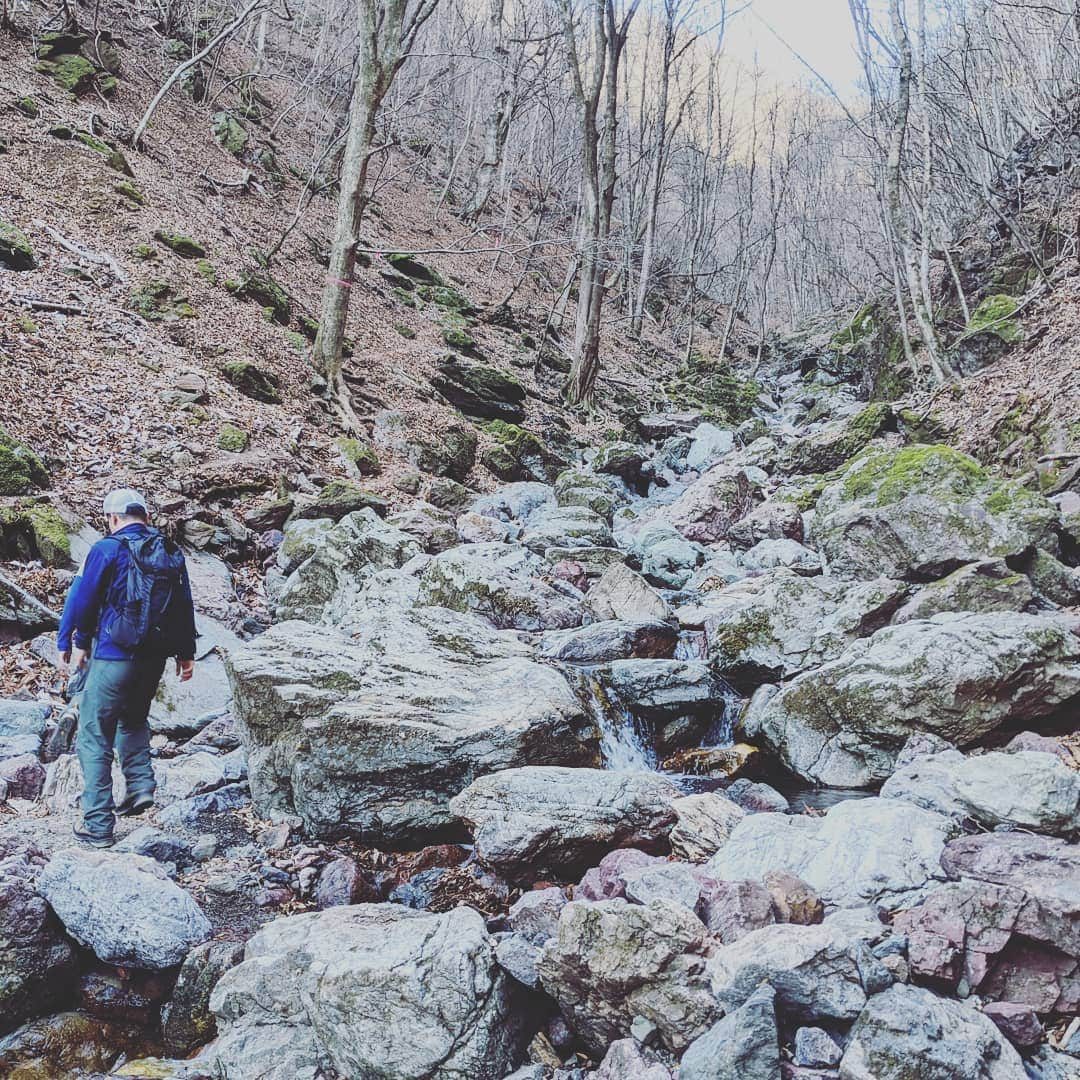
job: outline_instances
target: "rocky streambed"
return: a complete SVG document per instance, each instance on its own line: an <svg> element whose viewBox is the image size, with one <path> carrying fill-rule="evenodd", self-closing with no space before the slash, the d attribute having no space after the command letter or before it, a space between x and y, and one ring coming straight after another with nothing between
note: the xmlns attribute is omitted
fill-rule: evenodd
<svg viewBox="0 0 1080 1080"><path fill-rule="evenodd" d="M322 516L304 506L265 539L273 625L246 642L230 634L207 599L221 569L206 565L202 623L228 656L208 661L200 688L165 698L155 711L159 807L107 853L76 849L68 838L79 781L74 757L57 753L50 707L22 701L0 704L0 767L10 812L0 822L0 1075L427 1080L497 1079L794 1080L1055 1080L1080 1076L1080 787L1075 736L1080 697L1080 497L1043 498L945 446L924 445L888 406L858 403L843 388L781 378L755 418L733 431L688 414L640 418L641 442L606 445L548 482L515 482L483 496L436 477L411 509L387 516L338 501Z"/></svg>

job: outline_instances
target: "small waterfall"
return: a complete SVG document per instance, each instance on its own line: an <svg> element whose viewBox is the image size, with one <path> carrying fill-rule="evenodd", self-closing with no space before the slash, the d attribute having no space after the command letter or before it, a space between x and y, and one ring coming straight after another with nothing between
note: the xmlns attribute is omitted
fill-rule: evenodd
<svg viewBox="0 0 1080 1080"><path fill-rule="evenodd" d="M579 674L581 695L601 733L601 754L604 768L617 772L657 771L658 757L650 744L649 732L619 700L614 692L595 671L582 670Z"/></svg>
<svg viewBox="0 0 1080 1080"><path fill-rule="evenodd" d="M718 680L721 696L721 705L712 724L701 740L700 747L705 748L727 747L733 744L733 730L740 713L744 700L726 681Z"/></svg>

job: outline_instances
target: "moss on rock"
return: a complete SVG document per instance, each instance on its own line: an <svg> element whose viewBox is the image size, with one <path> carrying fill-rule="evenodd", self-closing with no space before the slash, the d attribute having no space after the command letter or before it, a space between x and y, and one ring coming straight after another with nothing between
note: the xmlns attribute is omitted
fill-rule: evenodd
<svg viewBox="0 0 1080 1080"><path fill-rule="evenodd" d="M280 381L277 375L263 370L251 361L245 360L233 360L222 365L221 370L223 377L245 395L255 400L270 404L280 404L282 400L280 392Z"/></svg>
<svg viewBox="0 0 1080 1080"><path fill-rule="evenodd" d="M25 96L15 101L15 108L24 115L31 119L35 119L39 116L40 110L38 105L32 97Z"/></svg>
<svg viewBox="0 0 1080 1080"><path fill-rule="evenodd" d="M249 435L245 430L234 424L224 423L221 427L217 439L217 446L221 449L235 453L240 453L247 449L249 444Z"/></svg>
<svg viewBox="0 0 1080 1080"><path fill-rule="evenodd" d="M168 283L160 280L153 280L133 290L130 296L131 304L136 313L149 321L172 321L183 318L197 318L197 313L186 297L178 293L174 287Z"/></svg>
<svg viewBox="0 0 1080 1080"><path fill-rule="evenodd" d="M207 252L205 247L200 242L185 234L158 229L153 233L157 240L182 258L191 259L205 259Z"/></svg>
<svg viewBox="0 0 1080 1080"><path fill-rule="evenodd" d="M364 476L378 475L381 471L381 466L376 451L372 445L355 438L340 438L336 440L336 445L344 460Z"/></svg>
<svg viewBox="0 0 1080 1080"><path fill-rule="evenodd" d="M53 59L39 60L35 69L40 73L52 78L55 83L65 91L77 96L88 91L93 86L98 70L93 63L77 53L56 55Z"/></svg>
<svg viewBox="0 0 1080 1080"><path fill-rule="evenodd" d="M33 250L25 234L17 227L0 219L0 266L12 271L26 271L35 269L37 265Z"/></svg>
<svg viewBox="0 0 1080 1080"><path fill-rule="evenodd" d="M694 356L665 388L669 397L678 408L701 409L704 416L729 424L738 424L751 416L761 389L756 381L738 376L726 360Z"/></svg>
<svg viewBox="0 0 1080 1080"><path fill-rule="evenodd" d="M135 184L128 180L115 181L112 186L113 190L138 206L144 206L147 201L145 196Z"/></svg>
<svg viewBox="0 0 1080 1080"><path fill-rule="evenodd" d="M49 475L41 460L29 447L15 439L4 428L0 426L0 495L17 495L24 494L35 488L45 487L49 486Z"/></svg>
<svg viewBox="0 0 1080 1080"><path fill-rule="evenodd" d="M442 286L444 282L440 275L433 269L420 261L414 256L403 253L388 253L386 258L395 271L406 276L411 279L432 286Z"/></svg>
<svg viewBox="0 0 1080 1080"><path fill-rule="evenodd" d="M869 453L845 473L843 480L843 494L846 501L852 501L873 493L878 506L890 505L911 494L933 491L956 498L968 498L989 480L986 471L972 458L946 445L913 445L896 451L888 450Z"/></svg>
<svg viewBox="0 0 1080 1080"><path fill-rule="evenodd" d="M213 115L211 123L214 137L221 147L235 156L242 154L247 144L249 137L247 130L234 115L227 111L219 111Z"/></svg>
<svg viewBox="0 0 1080 1080"><path fill-rule="evenodd" d="M244 274L240 280L226 282L226 288L239 298L249 300L258 304L262 307L270 310L272 319L282 325L287 325L291 318L291 302L286 290L267 273L261 272L249 272Z"/></svg>
<svg viewBox="0 0 1080 1080"><path fill-rule="evenodd" d="M44 501L20 500L14 504L0 507L0 557L28 560L37 559L50 566L67 567L72 561L68 526L55 507Z"/></svg>

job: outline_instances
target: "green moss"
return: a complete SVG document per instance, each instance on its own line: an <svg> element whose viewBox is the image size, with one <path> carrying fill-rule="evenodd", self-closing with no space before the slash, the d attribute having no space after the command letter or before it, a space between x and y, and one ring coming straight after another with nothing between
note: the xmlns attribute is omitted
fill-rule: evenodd
<svg viewBox="0 0 1080 1080"><path fill-rule="evenodd" d="M132 306L136 313L149 321L170 321L181 318L197 318L197 313L185 297L177 293L173 287L167 283L159 280L154 280L133 290L130 296Z"/></svg>
<svg viewBox="0 0 1080 1080"><path fill-rule="evenodd" d="M804 513L815 506L825 487L839 477L839 470L835 470L829 473L815 474L802 476L781 488L777 491L775 497L778 501L791 503Z"/></svg>
<svg viewBox="0 0 1080 1080"><path fill-rule="evenodd" d="M264 371L252 362L245 360L236 360L222 364L221 371L224 378L249 398L270 404L279 404L282 400L279 388L281 382L274 373Z"/></svg>
<svg viewBox="0 0 1080 1080"><path fill-rule="evenodd" d="M39 116L40 110L35 100L29 96L25 96L15 101L15 108L24 115L31 119L35 119Z"/></svg>
<svg viewBox="0 0 1080 1080"><path fill-rule="evenodd" d="M715 360L695 355L666 387L668 397L680 408L700 408L709 417L724 423L736 424L750 418L762 388L756 381L738 376L726 360Z"/></svg>
<svg viewBox="0 0 1080 1080"><path fill-rule="evenodd" d="M921 414L912 409L901 408L896 413L900 428L907 439L916 443L943 443L954 434L954 429L935 413Z"/></svg>
<svg viewBox="0 0 1080 1080"><path fill-rule="evenodd" d="M19 316L18 323L21 330L27 334L35 334L39 331L37 325L29 315L24 313Z"/></svg>
<svg viewBox="0 0 1080 1080"><path fill-rule="evenodd" d="M35 269L37 263L32 248L25 234L15 226L0 219L0 266L10 270L22 271Z"/></svg>
<svg viewBox="0 0 1080 1080"><path fill-rule="evenodd" d="M146 204L146 197L136 185L127 179L115 182L112 186L114 191L126 198L137 205L142 206Z"/></svg>
<svg viewBox="0 0 1080 1080"><path fill-rule="evenodd" d="M309 343L307 339L303 334L290 330L285 330L284 336L287 343L298 352L303 355L308 351Z"/></svg>
<svg viewBox="0 0 1080 1080"><path fill-rule="evenodd" d="M296 316L296 320L301 332L308 341L313 343L317 337L319 326L318 320L306 315L300 314Z"/></svg>
<svg viewBox="0 0 1080 1080"><path fill-rule="evenodd" d="M68 566L72 561L68 527L56 509L48 503L24 501L15 505L0 508L0 537L4 538L4 549L20 548L24 544L29 557L39 559L47 565L61 567Z"/></svg>
<svg viewBox="0 0 1080 1080"><path fill-rule="evenodd" d="M714 633L711 644L721 665L735 662L748 648L772 640L772 622L764 611L750 609L743 618L736 622L719 627Z"/></svg>
<svg viewBox="0 0 1080 1080"><path fill-rule="evenodd" d="M875 307L874 303L868 303L858 310L848 325L835 333L830 341L830 347L837 351L849 349L876 332Z"/></svg>
<svg viewBox="0 0 1080 1080"><path fill-rule="evenodd" d="M205 259L207 252L204 246L196 240L184 234L168 232L162 229L157 229L154 234L157 240L182 258L188 258Z"/></svg>
<svg viewBox="0 0 1080 1080"><path fill-rule="evenodd" d="M0 495L16 495L23 494L37 487L47 487L49 483L48 473L38 456L26 445L18 441L0 426Z"/></svg>
<svg viewBox="0 0 1080 1080"><path fill-rule="evenodd" d="M101 154L106 157L112 152L112 148L92 134L84 131L75 131L74 140Z"/></svg>
<svg viewBox="0 0 1080 1080"><path fill-rule="evenodd" d="M462 350L474 350L476 346L476 341L468 332L463 321L452 320L443 320L442 329L442 339L448 346Z"/></svg>
<svg viewBox="0 0 1080 1080"><path fill-rule="evenodd" d="M79 54L61 54L47 60L41 60L36 65L36 71L52 78L61 88L75 95L82 94L91 88L97 75L97 69L94 64Z"/></svg>
<svg viewBox="0 0 1080 1080"><path fill-rule="evenodd" d="M475 311L475 307L467 296L452 287L444 285L421 285L416 291L416 295L421 299L444 310L463 314Z"/></svg>
<svg viewBox="0 0 1080 1080"><path fill-rule="evenodd" d="M997 294L986 297L973 312L960 340L982 331L992 332L1003 341L1012 343L1022 338L1023 334L1020 324L1014 317L1018 307L1017 301L1013 297L1003 294Z"/></svg>
<svg viewBox="0 0 1080 1080"><path fill-rule="evenodd" d="M244 126L230 113L226 111L219 111L212 116L212 132L217 142L229 153L238 156L243 152L247 144L249 136Z"/></svg>
<svg viewBox="0 0 1080 1080"><path fill-rule="evenodd" d="M217 271L211 263L204 258L197 261L196 266L196 272L210 284L214 286L217 282Z"/></svg>
<svg viewBox="0 0 1080 1080"><path fill-rule="evenodd" d="M272 319L282 325L287 325L291 318L291 301L285 290L268 273L248 272L238 281L226 281L226 288L236 296L258 303L261 307L270 309Z"/></svg>
<svg viewBox="0 0 1080 1080"><path fill-rule="evenodd" d="M923 493L930 490L955 497L968 497L988 481L987 474L975 460L945 445L914 445L895 451L874 451L859 458L844 475L843 497L850 502L875 492L877 506L889 505L913 493Z"/></svg>
<svg viewBox="0 0 1080 1080"><path fill-rule="evenodd" d="M381 471L381 466L375 448L369 444L353 438L338 438L336 444L344 459L356 468L361 475L367 476L378 475Z"/></svg>
<svg viewBox="0 0 1080 1080"><path fill-rule="evenodd" d="M144 261L156 260L158 257L158 253L156 249L147 243L138 243L132 248L131 252L134 258Z"/></svg>
<svg viewBox="0 0 1080 1080"><path fill-rule="evenodd" d="M430 286L443 286L443 280L437 272L411 255L400 253L389 253L385 257L392 267L399 273Z"/></svg>
<svg viewBox="0 0 1080 1080"><path fill-rule="evenodd" d="M247 449L249 444L249 434L238 426L230 423L223 423L217 438L217 447L230 452L239 453Z"/></svg>
<svg viewBox="0 0 1080 1080"><path fill-rule="evenodd" d="M417 335L415 330L408 326L403 324L396 324L394 328L399 335L408 340L415 339Z"/></svg>

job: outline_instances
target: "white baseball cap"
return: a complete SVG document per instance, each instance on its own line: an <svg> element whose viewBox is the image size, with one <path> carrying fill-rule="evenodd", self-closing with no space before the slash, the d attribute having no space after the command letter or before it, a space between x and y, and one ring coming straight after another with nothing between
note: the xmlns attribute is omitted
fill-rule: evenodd
<svg viewBox="0 0 1080 1080"><path fill-rule="evenodd" d="M138 492L132 489L115 489L106 496L103 503L103 511L106 516L113 514L127 515L133 512L147 515L149 510L145 500Z"/></svg>

